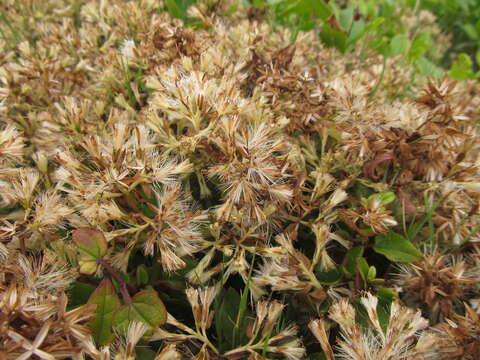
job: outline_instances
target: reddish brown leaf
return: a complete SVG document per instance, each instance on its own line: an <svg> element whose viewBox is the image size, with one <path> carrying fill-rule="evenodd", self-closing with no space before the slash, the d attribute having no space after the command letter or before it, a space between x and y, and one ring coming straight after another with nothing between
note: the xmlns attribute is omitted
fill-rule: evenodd
<svg viewBox="0 0 480 360"><path fill-rule="evenodd" d="M377 156L374 160L368 161L364 164L363 169L364 174L371 179L376 181L380 178L375 174L375 171L376 167L382 163L393 159L393 157L394 157L392 153L384 153L382 154Z"/></svg>

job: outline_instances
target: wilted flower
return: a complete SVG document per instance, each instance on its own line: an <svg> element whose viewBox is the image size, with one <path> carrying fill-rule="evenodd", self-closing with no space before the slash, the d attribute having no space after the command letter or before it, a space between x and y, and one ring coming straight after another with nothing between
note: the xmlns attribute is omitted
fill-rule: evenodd
<svg viewBox="0 0 480 360"><path fill-rule="evenodd" d="M400 271L397 283L403 290L405 301L416 306L422 306L429 309L430 316L435 319L440 315L443 317L448 317L455 312L455 304L464 298L466 293L475 283L478 276L478 271L469 267L466 262L454 257L450 255L443 255L436 252L432 254L425 254L423 259L414 264L399 266Z"/></svg>
<svg viewBox="0 0 480 360"><path fill-rule="evenodd" d="M341 337L338 341L338 349L337 354L339 358L360 360L369 359L403 359L407 360L426 359L425 355L429 353L430 349L414 343L418 337L420 332L428 326L428 321L422 317L419 311L415 312L401 305L397 302L392 302L389 314L389 318L384 330L380 322L380 318L377 312L378 299L370 294L361 298L361 302L367 313L368 329L362 330L356 320L356 311L346 298L333 304L329 311L329 317L340 326ZM315 320L310 323L310 329L317 338L329 360L334 360L332 347L327 341L325 325L322 320Z"/></svg>

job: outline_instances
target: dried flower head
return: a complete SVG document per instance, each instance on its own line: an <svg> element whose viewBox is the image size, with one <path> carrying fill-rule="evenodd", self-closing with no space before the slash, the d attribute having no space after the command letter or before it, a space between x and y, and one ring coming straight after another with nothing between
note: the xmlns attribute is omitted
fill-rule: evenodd
<svg viewBox="0 0 480 360"><path fill-rule="evenodd" d="M436 337L440 340L432 347L432 351L439 360L461 359L470 360L477 359L480 354L480 320L479 316L473 309L466 305L465 315L454 314L451 320L449 318L444 322L439 324L432 328L430 335Z"/></svg>
<svg viewBox="0 0 480 360"><path fill-rule="evenodd" d="M381 325L379 315L377 311L378 299L369 293L361 299L361 303L365 309L367 314L368 328L362 329L356 321L356 311L346 298L333 304L329 311L329 317L339 325L341 337L338 341L336 356L343 359L377 359L401 359L406 360L425 359L424 355L430 351L429 347L424 347L420 342L416 344L420 332L428 326L428 321L422 317L419 311L415 312L401 305L397 302L393 302L390 309L388 322L385 329ZM315 320L310 323L310 328L319 341L329 360L334 360L332 347L327 340L326 329L323 320Z"/></svg>
<svg viewBox="0 0 480 360"><path fill-rule="evenodd" d="M405 301L417 306L422 306L426 309L429 309L430 317L435 320L440 314L443 317L448 317L455 312L456 305L464 298L468 289L472 287L478 275L478 271L469 267L467 263L449 255L442 255L435 251L433 254L425 254L423 258L414 264L400 266L401 273L399 274L397 284L403 289Z"/></svg>

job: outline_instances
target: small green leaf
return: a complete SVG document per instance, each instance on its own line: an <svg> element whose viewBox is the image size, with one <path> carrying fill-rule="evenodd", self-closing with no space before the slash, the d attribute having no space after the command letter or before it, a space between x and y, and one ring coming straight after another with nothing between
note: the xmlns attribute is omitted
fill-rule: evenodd
<svg viewBox="0 0 480 360"><path fill-rule="evenodd" d="M86 227L82 227L75 230L72 236L73 240L81 252L85 255L90 258L97 259L105 255L108 246L104 234L100 231L92 228Z"/></svg>
<svg viewBox="0 0 480 360"><path fill-rule="evenodd" d="M377 285L381 284L385 282L385 279L381 278L372 278L371 280L370 278L368 282L373 285Z"/></svg>
<svg viewBox="0 0 480 360"><path fill-rule="evenodd" d="M363 227L359 229L358 232L360 234L363 236L368 237L373 236L375 233L371 227Z"/></svg>
<svg viewBox="0 0 480 360"><path fill-rule="evenodd" d="M377 309L378 319L381 327L385 334L387 330L390 318L391 310L391 301L386 302L380 301L377 305Z"/></svg>
<svg viewBox="0 0 480 360"><path fill-rule="evenodd" d="M361 20L359 20L354 22L350 30L350 32L347 41L348 46L352 46L353 45L366 34L366 28L365 21Z"/></svg>
<svg viewBox="0 0 480 360"><path fill-rule="evenodd" d="M365 258L361 257L357 259L357 269L361 276L364 282L367 282L368 278L369 268L369 266Z"/></svg>
<svg viewBox="0 0 480 360"><path fill-rule="evenodd" d="M354 8L352 7L348 7L340 11L339 16L339 22L342 28L346 30L347 31L349 31L352 25L354 16Z"/></svg>
<svg viewBox="0 0 480 360"><path fill-rule="evenodd" d="M71 284L69 291L69 301L68 306L73 308L82 305L86 303L91 295L95 289L94 285L77 281Z"/></svg>
<svg viewBox="0 0 480 360"><path fill-rule="evenodd" d="M80 266L80 272L84 274L92 274L95 272L97 265L97 259L98 259L104 256L107 250L108 246L106 239L102 232L92 228L86 227L82 227L74 230L72 237L80 252L79 264Z"/></svg>
<svg viewBox="0 0 480 360"><path fill-rule="evenodd" d="M362 257L364 250L365 249L361 246L357 246L349 250L346 255L346 260L347 258L346 264L344 268L349 276L354 276L357 270L357 266L358 258Z"/></svg>
<svg viewBox="0 0 480 360"><path fill-rule="evenodd" d="M439 67L434 64L426 58L422 56L417 60L414 63L417 70L421 75L428 76L432 76L438 78L442 77L444 75L444 71Z"/></svg>
<svg viewBox="0 0 480 360"><path fill-rule="evenodd" d="M378 299L377 311L379 319L380 324L384 332L387 330L390 318L391 303L398 298L397 294L393 290L386 288L381 288L377 291L376 295Z"/></svg>
<svg viewBox="0 0 480 360"><path fill-rule="evenodd" d="M312 10L314 11L316 16L323 20L327 19L332 13L332 10L328 4L323 0L307 0L306 2L308 11Z"/></svg>
<svg viewBox="0 0 480 360"><path fill-rule="evenodd" d="M395 57L393 56L401 55L406 53L408 49L410 44L408 39L405 35L401 34L397 34L391 39L390 46L389 56Z"/></svg>
<svg viewBox="0 0 480 360"><path fill-rule="evenodd" d="M408 58L409 56L410 61L415 61L419 59L425 55L431 45L431 41L430 37L428 33L421 33L416 37L411 46L408 53Z"/></svg>
<svg viewBox="0 0 480 360"><path fill-rule="evenodd" d="M143 265L138 266L136 270L136 278L137 284L141 285L145 285L148 283L149 279L148 273L146 269L145 265L141 264Z"/></svg>
<svg viewBox="0 0 480 360"><path fill-rule="evenodd" d="M337 48L340 52L345 53L347 44L347 34L343 31L337 30L333 28L330 24L326 22L323 26L320 36L326 47L333 47Z"/></svg>
<svg viewBox="0 0 480 360"><path fill-rule="evenodd" d="M381 288L377 290L377 292L376 296L378 297L380 301L390 302L398 298L398 296L396 292L391 289L387 288Z"/></svg>
<svg viewBox="0 0 480 360"><path fill-rule="evenodd" d="M167 318L167 312L163 303L155 290L146 290L138 293L132 298L132 304L122 306L116 313L114 317L114 327L123 332L128 328L128 324L132 321L140 321L152 328L155 328L165 323Z"/></svg>
<svg viewBox="0 0 480 360"><path fill-rule="evenodd" d="M219 338L220 350L223 351L233 346L233 334L235 325L237 318L241 300L240 296L236 290L230 288L221 295L218 300L218 307L216 308L214 320L215 320L215 328Z"/></svg>
<svg viewBox="0 0 480 360"><path fill-rule="evenodd" d="M176 0L165 0L165 4L169 13L172 17L179 18L183 18L184 14L184 12L178 5Z"/></svg>
<svg viewBox="0 0 480 360"><path fill-rule="evenodd" d="M318 280L321 284L327 285L331 285L336 283L340 281L342 277L342 273L336 268L326 271L318 271L316 275Z"/></svg>
<svg viewBox="0 0 480 360"><path fill-rule="evenodd" d="M342 142L342 135L338 130L333 127L329 127L331 128L328 128L328 135L335 140L340 143Z"/></svg>
<svg viewBox="0 0 480 360"><path fill-rule="evenodd" d="M121 304L113 286L109 279L104 279L91 295L88 301L89 304L96 304L97 306L95 312L96 314L94 318L90 323L90 325L93 330L93 337L97 344L101 346L108 345L113 340L114 336L112 330L112 322L115 311L117 311Z"/></svg>
<svg viewBox="0 0 480 360"><path fill-rule="evenodd" d="M357 180L354 184L353 188L353 192L356 198L359 199L364 198L368 198L371 194L372 196L373 191L372 189L366 186L362 183L358 181Z"/></svg>
<svg viewBox="0 0 480 360"><path fill-rule="evenodd" d="M373 20L368 22L366 26L366 32L375 31L386 21L386 19L382 17L378 17Z"/></svg>
<svg viewBox="0 0 480 360"><path fill-rule="evenodd" d="M267 0L253 0L252 3L253 6L257 8L264 8L266 6L265 1Z"/></svg>
<svg viewBox="0 0 480 360"><path fill-rule="evenodd" d="M479 65L480 67L480 49L478 49L476 53L475 59L478 66Z"/></svg>
<svg viewBox="0 0 480 360"><path fill-rule="evenodd" d="M473 65L472 61L468 55L464 53L460 53L452 65L448 73L451 78L458 80L465 80L474 78Z"/></svg>
<svg viewBox="0 0 480 360"><path fill-rule="evenodd" d="M479 37L479 35L475 26L469 23L463 25L463 28L468 37L472 40L477 40Z"/></svg>
<svg viewBox="0 0 480 360"><path fill-rule="evenodd" d="M392 261L404 263L410 263L420 259L422 257L422 253L408 240L401 235L393 232L390 232L384 235L380 235L376 236L374 250L379 253L385 256Z"/></svg>
<svg viewBox="0 0 480 360"><path fill-rule="evenodd" d="M378 36L369 42L369 46L373 49L375 49L379 54L384 56L385 57L393 56L391 54L391 39L386 36Z"/></svg>
<svg viewBox="0 0 480 360"><path fill-rule="evenodd" d="M136 355L135 359L138 360L153 360L156 358L157 354L157 353L150 348L141 346L139 346L135 349Z"/></svg>
<svg viewBox="0 0 480 360"><path fill-rule="evenodd" d="M383 192L371 195L368 199L369 199L369 203L371 200L375 200L377 201L383 206L388 204L394 201L395 199L395 195L393 192L387 191L388 192Z"/></svg>

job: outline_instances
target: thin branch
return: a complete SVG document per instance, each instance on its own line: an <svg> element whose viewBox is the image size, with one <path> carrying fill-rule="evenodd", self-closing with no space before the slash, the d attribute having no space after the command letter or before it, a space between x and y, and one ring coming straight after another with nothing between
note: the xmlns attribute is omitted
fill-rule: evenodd
<svg viewBox="0 0 480 360"><path fill-rule="evenodd" d="M131 305L132 304L132 300L128 290L129 285L126 282L120 275L117 270L110 265L105 259L101 258L99 258L98 260L97 258L97 263L103 266L104 268L110 275L112 277L120 284L120 291L124 300L127 305Z"/></svg>

